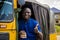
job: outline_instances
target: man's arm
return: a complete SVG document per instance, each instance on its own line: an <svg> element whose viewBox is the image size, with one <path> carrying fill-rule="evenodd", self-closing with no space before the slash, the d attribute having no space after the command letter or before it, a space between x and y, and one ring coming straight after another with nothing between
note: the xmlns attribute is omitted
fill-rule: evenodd
<svg viewBox="0 0 60 40"><path fill-rule="evenodd" d="M38 23L34 29L34 33L35 32L37 37L38 37L42 40L43 40L43 36L42 32L37 29L41 27L39 26L38 28Z"/></svg>

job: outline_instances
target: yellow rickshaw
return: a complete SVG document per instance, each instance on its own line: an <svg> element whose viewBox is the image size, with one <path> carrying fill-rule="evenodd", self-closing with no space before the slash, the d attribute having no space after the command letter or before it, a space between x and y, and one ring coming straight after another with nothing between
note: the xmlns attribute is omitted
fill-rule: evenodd
<svg viewBox="0 0 60 40"><path fill-rule="evenodd" d="M19 3L20 5L19 0L1 0L0 3L0 40L18 40L18 21L19 15L18 17L18 12L20 10L19 6L20 8ZM52 24L51 23L52 19L50 22L51 17L49 16L51 16L50 13L51 15L49 7L47 5L43 5L34 0L25 0L26 3L24 4L26 5L30 7L31 7L31 8L33 12L33 13L32 17L36 19L39 23L41 26L41 27L44 37L43 36L44 40L56 40L56 36L55 32L50 33L52 32L50 31L51 29L50 28L55 26L51 26ZM25 1L21 2L24 3L24 2ZM18 9L19 7L19 10Z"/></svg>

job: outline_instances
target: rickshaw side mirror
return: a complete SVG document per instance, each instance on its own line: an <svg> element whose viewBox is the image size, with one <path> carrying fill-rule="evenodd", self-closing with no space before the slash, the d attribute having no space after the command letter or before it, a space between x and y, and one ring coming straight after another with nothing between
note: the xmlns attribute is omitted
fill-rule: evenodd
<svg viewBox="0 0 60 40"><path fill-rule="evenodd" d="M25 4L25 0L18 0L18 4L22 6L23 5Z"/></svg>

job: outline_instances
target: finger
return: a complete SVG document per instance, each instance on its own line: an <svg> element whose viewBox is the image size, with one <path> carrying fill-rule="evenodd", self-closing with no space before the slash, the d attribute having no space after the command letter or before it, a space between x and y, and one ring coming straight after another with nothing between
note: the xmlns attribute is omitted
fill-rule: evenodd
<svg viewBox="0 0 60 40"><path fill-rule="evenodd" d="M38 26L40 24L35 25Z"/></svg>
<svg viewBox="0 0 60 40"><path fill-rule="evenodd" d="M23 31L18 32L21 33L25 33L25 31L21 30Z"/></svg>

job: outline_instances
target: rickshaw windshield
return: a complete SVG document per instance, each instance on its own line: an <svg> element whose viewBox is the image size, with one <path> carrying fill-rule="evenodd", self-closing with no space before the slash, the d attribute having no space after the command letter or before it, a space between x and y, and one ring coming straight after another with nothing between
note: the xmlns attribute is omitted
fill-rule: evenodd
<svg viewBox="0 0 60 40"><path fill-rule="evenodd" d="M13 7L12 2L6 1L1 2L0 0L0 22L9 22L13 20Z"/></svg>

